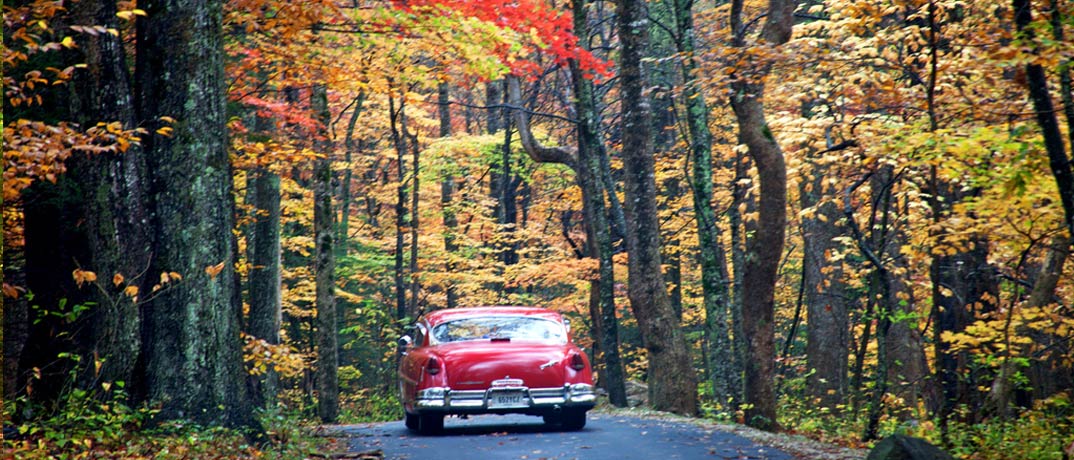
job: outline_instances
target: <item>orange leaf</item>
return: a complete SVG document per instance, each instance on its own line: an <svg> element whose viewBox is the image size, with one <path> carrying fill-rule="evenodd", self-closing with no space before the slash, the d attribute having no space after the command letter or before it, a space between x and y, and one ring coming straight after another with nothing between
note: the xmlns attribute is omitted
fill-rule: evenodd
<svg viewBox="0 0 1074 460"><path fill-rule="evenodd" d="M19 297L20 293L19 289L7 283L3 283L2 286L3 296L14 299Z"/></svg>
<svg viewBox="0 0 1074 460"><path fill-rule="evenodd" d="M114 274L112 282L117 287L124 282L125 279L122 274L118 273Z"/></svg>
<svg viewBox="0 0 1074 460"><path fill-rule="evenodd" d="M75 269L72 273L73 278L76 282L79 287L83 284L87 282L92 282L96 281L97 277L95 273L90 271L86 271L79 269Z"/></svg>
<svg viewBox="0 0 1074 460"><path fill-rule="evenodd" d="M224 262L214 265L205 267L205 272L209 275L211 279L215 279L223 269L224 267Z"/></svg>

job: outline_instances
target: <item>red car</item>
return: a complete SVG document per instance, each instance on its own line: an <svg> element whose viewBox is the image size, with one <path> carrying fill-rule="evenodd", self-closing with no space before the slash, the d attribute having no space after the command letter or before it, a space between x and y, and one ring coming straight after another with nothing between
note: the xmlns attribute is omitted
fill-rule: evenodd
<svg viewBox="0 0 1074 460"><path fill-rule="evenodd" d="M544 417L545 423L567 430L580 430L586 425L586 412L594 407L596 399L589 360L585 353L570 340L568 325L559 313L547 309L530 307L481 307L433 311L419 319L409 335L399 339L402 356L399 367L400 389L407 427L425 435L442 431L445 415L519 413Z"/></svg>

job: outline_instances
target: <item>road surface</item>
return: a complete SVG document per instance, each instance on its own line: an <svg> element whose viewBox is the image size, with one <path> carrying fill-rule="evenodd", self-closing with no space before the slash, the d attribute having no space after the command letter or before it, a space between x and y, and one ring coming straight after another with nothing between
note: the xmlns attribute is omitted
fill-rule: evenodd
<svg viewBox="0 0 1074 460"><path fill-rule="evenodd" d="M354 425L340 427L352 452L382 450L385 459L402 460L602 460L691 460L696 459L733 460L794 460L792 456L769 447L755 444L743 437L686 423L637 418L627 416L590 413L586 428L575 432L561 432L545 427L540 417L513 415L502 416L492 415L477 416L464 420L453 417L446 419L444 433L434 436L421 436L406 429L402 422Z"/></svg>

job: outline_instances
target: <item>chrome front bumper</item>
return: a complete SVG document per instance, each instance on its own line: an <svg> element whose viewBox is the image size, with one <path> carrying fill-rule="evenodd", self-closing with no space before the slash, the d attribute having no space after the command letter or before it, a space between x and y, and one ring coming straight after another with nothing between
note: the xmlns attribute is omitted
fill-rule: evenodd
<svg viewBox="0 0 1074 460"><path fill-rule="evenodd" d="M584 384L568 384L561 387L543 388L513 387L495 387L484 390L454 390L442 387L431 388L419 391L413 407L418 412L466 413L505 412L537 413L546 410L555 410L565 408L592 408L596 402L596 395L592 385ZM512 399L510 404L496 403L501 399ZM517 396L513 398L498 398L506 395Z"/></svg>

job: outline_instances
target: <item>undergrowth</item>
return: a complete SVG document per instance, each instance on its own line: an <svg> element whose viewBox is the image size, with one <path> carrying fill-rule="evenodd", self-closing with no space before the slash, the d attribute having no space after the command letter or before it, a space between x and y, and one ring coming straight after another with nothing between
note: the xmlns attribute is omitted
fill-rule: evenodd
<svg viewBox="0 0 1074 460"><path fill-rule="evenodd" d="M1008 460L1015 458L1026 460L1068 460L1063 451L1074 445L1074 407L1068 394L1060 394L1044 400L1008 419L996 418L974 421L974 415L964 409L949 420L947 444L943 442L938 422L927 417L914 417L907 414L897 417L888 414L881 419L880 438L894 434L902 434L922 438L952 454L955 458L967 460ZM842 407L838 414L810 403L803 397L785 397L780 404L780 422L784 429L826 442L859 448L870 448L872 443L862 442L861 437L867 422L865 410L856 410L850 407Z"/></svg>
<svg viewBox="0 0 1074 460"><path fill-rule="evenodd" d="M134 408L125 404L126 395L121 391L112 391L112 397L104 401L81 391L71 391L55 413L36 417L13 427L5 427L5 436L0 445L0 458L13 458L29 460L130 459L178 460L217 459L277 459L284 460L308 458L309 454L320 449L323 440L313 438L305 431L301 418L278 410L262 412L257 417L264 432L253 433L229 428L205 427L181 421L171 421L155 425L151 420L156 411L144 407ZM24 399L5 405L9 416L15 407L28 404Z"/></svg>

